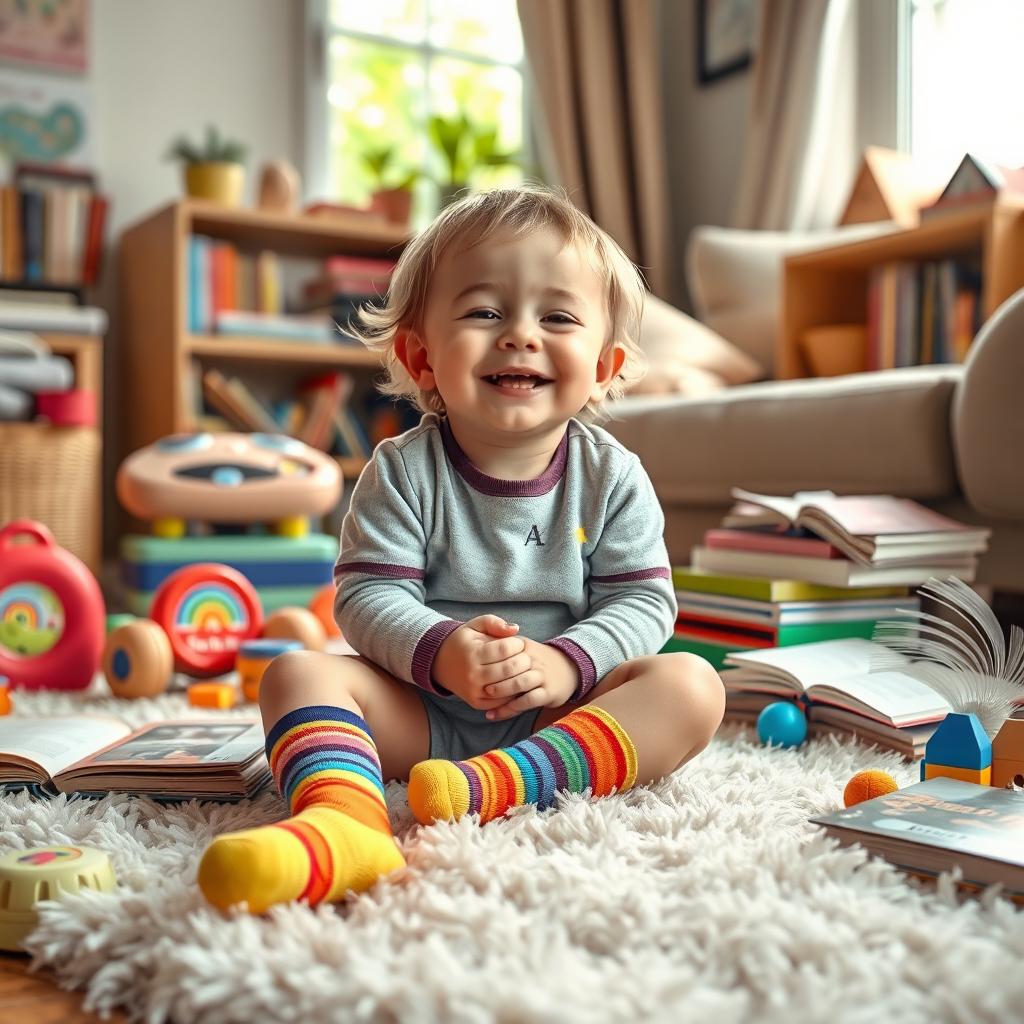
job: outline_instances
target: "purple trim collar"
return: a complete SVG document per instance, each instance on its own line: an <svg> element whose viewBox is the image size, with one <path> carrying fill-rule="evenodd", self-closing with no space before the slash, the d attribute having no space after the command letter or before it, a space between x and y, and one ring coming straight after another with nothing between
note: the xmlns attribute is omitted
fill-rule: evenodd
<svg viewBox="0 0 1024 1024"><path fill-rule="evenodd" d="M477 468L457 443L446 417L440 419L440 430L446 453L457 471L471 487L483 494L495 496L527 497L544 495L553 489L563 476L567 461L568 439L568 427L548 466L540 476L529 480L506 480L489 476Z"/></svg>

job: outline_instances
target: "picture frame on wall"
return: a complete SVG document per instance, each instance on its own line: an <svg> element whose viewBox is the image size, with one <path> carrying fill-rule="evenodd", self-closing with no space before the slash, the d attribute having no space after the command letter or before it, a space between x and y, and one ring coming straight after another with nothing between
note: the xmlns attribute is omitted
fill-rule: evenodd
<svg viewBox="0 0 1024 1024"><path fill-rule="evenodd" d="M745 70L752 64L757 28L758 0L697 0L697 66L699 84L706 85Z"/></svg>
<svg viewBox="0 0 1024 1024"><path fill-rule="evenodd" d="M46 73L56 72L77 75L87 74L89 67L90 0L0 0L0 61L20 65Z"/></svg>

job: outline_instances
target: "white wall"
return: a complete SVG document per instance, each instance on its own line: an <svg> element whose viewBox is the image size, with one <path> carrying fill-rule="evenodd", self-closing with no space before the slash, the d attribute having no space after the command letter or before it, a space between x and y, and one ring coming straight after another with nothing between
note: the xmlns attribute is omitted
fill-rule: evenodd
<svg viewBox="0 0 1024 1024"><path fill-rule="evenodd" d="M92 79L96 130L96 162L101 184L113 200L109 239L116 238L121 229L181 194L180 168L162 159L172 138L182 132L198 140L208 122L249 146L248 200L252 201L260 163L273 158L286 158L299 167L302 149L301 46L301 3L279 0L97 0L93 7Z"/></svg>
<svg viewBox="0 0 1024 1024"><path fill-rule="evenodd" d="M745 125L749 103L751 72L747 70L702 86L697 82L696 32L696 0L662 0L661 8L663 88L672 221L676 260L673 300L689 309L684 278L685 243L692 228L699 224L729 225L733 200L739 178Z"/></svg>
<svg viewBox="0 0 1024 1024"><path fill-rule="evenodd" d="M117 316L117 241L123 229L182 195L181 168L163 159L171 139L183 132L197 141L209 123L249 147L246 203L254 202L260 165L270 159L286 158L302 170L302 3L295 0L98 0L92 5L93 33L89 79L93 90L94 161L100 184L111 200L103 275L93 300L109 311L111 323L105 343L105 485L107 513L117 508L112 479L121 456L121 416L130 397L120 393L118 366L121 341ZM108 513L105 533L108 554L112 553L117 533L116 517Z"/></svg>

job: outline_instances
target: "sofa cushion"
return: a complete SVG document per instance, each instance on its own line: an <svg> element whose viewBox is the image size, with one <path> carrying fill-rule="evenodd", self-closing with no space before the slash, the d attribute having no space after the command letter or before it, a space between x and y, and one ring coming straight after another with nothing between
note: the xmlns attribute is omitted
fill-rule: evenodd
<svg viewBox="0 0 1024 1024"><path fill-rule="evenodd" d="M603 425L628 448L639 455L663 504L676 503L714 505L728 502L732 486L781 495L803 489L830 489L846 493L892 493L909 498L930 499L958 493L950 431L950 401L964 368L957 366L926 366L815 380L771 382L739 386L705 398L684 399L655 396L627 396L611 405L612 419Z"/></svg>
<svg viewBox="0 0 1024 1024"><path fill-rule="evenodd" d="M953 426L961 485L970 502L981 512L1000 519L1018 520L1024 518L1024 473L1011 469L1024 447L1024 415L1021 411L1024 386L1024 292L1023 288L1005 301L984 324L970 348L965 369L966 378L954 401Z"/></svg>
<svg viewBox="0 0 1024 1024"><path fill-rule="evenodd" d="M655 296L647 295L645 301L639 344L649 362L648 374L631 389L631 394L657 394L674 393L692 396L707 394L729 385L751 382L764 377L764 369L754 360L709 328Z"/></svg>

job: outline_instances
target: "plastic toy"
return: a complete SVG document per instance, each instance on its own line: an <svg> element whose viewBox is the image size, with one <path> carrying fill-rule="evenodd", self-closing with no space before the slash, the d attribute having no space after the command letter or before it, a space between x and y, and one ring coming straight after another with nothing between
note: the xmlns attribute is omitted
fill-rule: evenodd
<svg viewBox="0 0 1024 1024"><path fill-rule="evenodd" d="M151 618L167 633L177 670L199 678L223 675L232 670L241 643L259 635L263 622L262 608L256 591L244 576L229 567L214 563L204 563L178 570L160 587L152 603Z"/></svg>
<svg viewBox="0 0 1024 1024"><path fill-rule="evenodd" d="M849 780L844 790L843 798L845 807L849 808L861 802L896 791L899 787L895 779L886 772L876 769L868 769L857 773Z"/></svg>
<svg viewBox="0 0 1024 1024"><path fill-rule="evenodd" d="M0 950L20 951L22 941L37 925L36 904L41 898L53 898L61 894L74 894L86 889L110 891L118 885L108 854L95 848L71 846L50 846L24 850L12 850L0 857Z"/></svg>
<svg viewBox="0 0 1024 1024"><path fill-rule="evenodd" d="M9 688L9 680L4 676L0 676L0 715L9 715L12 709L12 703Z"/></svg>
<svg viewBox="0 0 1024 1024"><path fill-rule="evenodd" d="M273 659L287 651L302 650L301 642L290 639L258 639L242 642L236 664L240 677L243 694L248 701L257 703L259 699L259 688L262 677L267 667Z"/></svg>
<svg viewBox="0 0 1024 1024"><path fill-rule="evenodd" d="M309 609L317 616L325 630L328 638L339 638L343 635L334 616L335 587L332 582L319 589L310 602Z"/></svg>
<svg viewBox="0 0 1024 1024"><path fill-rule="evenodd" d="M222 681L210 681L191 684L188 688L187 694L189 705L200 707L222 709L228 709L234 706L237 701L238 692L235 686Z"/></svg>
<svg viewBox="0 0 1024 1024"><path fill-rule="evenodd" d="M102 669L113 693L121 698L137 698L154 696L167 689L173 670L173 657L169 640L163 628L151 620L136 619L114 630L107 639L102 661Z"/></svg>
<svg viewBox="0 0 1024 1024"><path fill-rule="evenodd" d="M324 515L341 499L342 482L339 467L331 457L292 438L275 434L202 433L171 435L131 454L120 466L116 482L118 497L128 512L142 519L154 520L154 531L164 537L182 537L186 519L235 524L277 522L277 532L287 536L304 536L308 529L305 517Z"/></svg>
<svg viewBox="0 0 1024 1024"><path fill-rule="evenodd" d="M1001 788L1007 788L1011 786L1024 786L1024 719L1016 719L1010 718L1005 721L992 742L991 786Z"/></svg>
<svg viewBox="0 0 1024 1024"><path fill-rule="evenodd" d="M105 605L97 581L81 561L57 544L47 527L30 520L16 520L0 530L0 674L8 676L11 688L79 690L88 686L97 670L104 642ZM22 543L27 538L35 543Z"/></svg>
<svg viewBox="0 0 1024 1024"><path fill-rule="evenodd" d="M921 780L939 777L948 777L981 785L990 785L992 772L992 745L977 716L972 713L949 713L940 724L926 745L924 758L921 763Z"/></svg>
<svg viewBox="0 0 1024 1024"><path fill-rule="evenodd" d="M265 621L262 633L265 638L298 640L307 650L322 651L327 639L325 630L317 616L306 608L294 607L288 607L276 610Z"/></svg>
<svg viewBox="0 0 1024 1024"><path fill-rule="evenodd" d="M757 731L762 743L788 748L800 745L807 736L807 721L804 713L797 704L787 701L778 701L767 705L760 713L757 720Z"/></svg>

